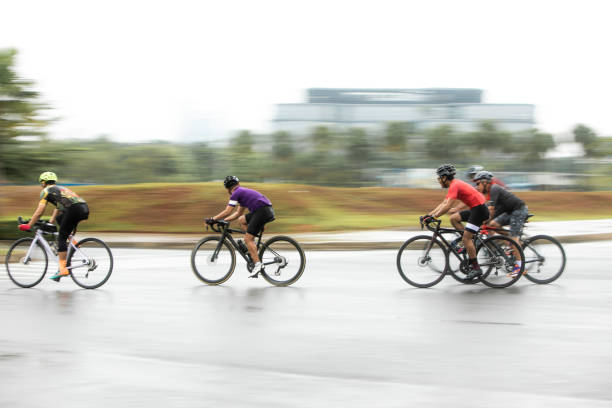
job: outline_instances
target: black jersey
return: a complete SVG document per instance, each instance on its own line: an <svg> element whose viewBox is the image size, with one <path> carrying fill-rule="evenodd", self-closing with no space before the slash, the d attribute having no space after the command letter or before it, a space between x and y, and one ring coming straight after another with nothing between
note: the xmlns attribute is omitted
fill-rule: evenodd
<svg viewBox="0 0 612 408"><path fill-rule="evenodd" d="M491 186L489 194L490 198L489 206L490 205L494 206L496 216L500 215L504 213L509 213L520 208L526 204L522 200L512 193L497 184Z"/></svg>

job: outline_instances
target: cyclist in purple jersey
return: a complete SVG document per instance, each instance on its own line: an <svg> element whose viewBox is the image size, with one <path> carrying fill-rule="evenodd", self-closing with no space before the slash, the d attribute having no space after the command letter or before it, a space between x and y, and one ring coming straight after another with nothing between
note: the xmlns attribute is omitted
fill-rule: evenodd
<svg viewBox="0 0 612 408"><path fill-rule="evenodd" d="M237 219L242 229L246 231L245 238L245 242L250 255L255 265L249 277L256 277L263 268L258 255L255 242L255 238L263 228L265 224L274 220L274 212L270 200L262 194L257 191L240 186L238 177L228 175L224 181L224 186L230 195L229 203L222 212L206 220L207 223L222 219L227 222ZM243 215L245 209L249 210L249 214Z"/></svg>

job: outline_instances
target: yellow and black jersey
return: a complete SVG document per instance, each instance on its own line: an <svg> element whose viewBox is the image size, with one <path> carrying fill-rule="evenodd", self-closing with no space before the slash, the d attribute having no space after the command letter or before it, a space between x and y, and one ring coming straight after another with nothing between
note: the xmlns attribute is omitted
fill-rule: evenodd
<svg viewBox="0 0 612 408"><path fill-rule="evenodd" d="M46 205L48 201L59 209L57 210L63 211L74 204L83 203L87 202L69 189L65 187L57 185L50 185L43 189L40 196L40 203Z"/></svg>

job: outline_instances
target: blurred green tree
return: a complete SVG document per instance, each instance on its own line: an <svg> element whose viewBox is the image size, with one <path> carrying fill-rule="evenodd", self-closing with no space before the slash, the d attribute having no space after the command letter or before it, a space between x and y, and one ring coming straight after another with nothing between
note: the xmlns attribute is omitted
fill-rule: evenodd
<svg viewBox="0 0 612 408"><path fill-rule="evenodd" d="M315 152L320 153L327 154L331 148L333 143L333 137L330 129L324 126L317 126L313 131L311 135L311 139Z"/></svg>
<svg viewBox="0 0 612 408"><path fill-rule="evenodd" d="M426 137L425 147L427 155L431 158L437 160L455 162L457 158L462 157L463 155L461 144L458 136L454 133L453 128L449 125L442 125L432 129L428 130L425 135Z"/></svg>
<svg viewBox="0 0 612 408"><path fill-rule="evenodd" d="M385 147L388 151L404 152L407 150L409 137L414 134L415 131L413 123L407 122L391 122L387 124L384 135Z"/></svg>
<svg viewBox="0 0 612 408"><path fill-rule="evenodd" d="M0 49L0 180L4 177L11 180L21 180L28 179L33 169L46 168L56 161L37 146L36 143L44 140L45 133L43 129L50 121L41 117L41 113L49 107L38 102L39 94L32 90L33 82L20 79L14 69L17 51L13 49ZM29 146L24 150L24 145L28 144L23 138L29 139Z"/></svg>
<svg viewBox="0 0 612 408"><path fill-rule="evenodd" d="M600 142L598 135L590 128L582 124L578 124L573 130L574 140L578 143L582 144L586 156L593 157L600 156L602 152L598 149Z"/></svg>
<svg viewBox="0 0 612 408"><path fill-rule="evenodd" d="M235 137L231 139L230 143L232 152L242 155L247 154L251 154L253 150L254 140L253 136L251 132L247 130L243 130L238 133Z"/></svg>
<svg viewBox="0 0 612 408"><path fill-rule="evenodd" d="M126 145L118 150L118 159L120 166L116 174L117 180L124 183L145 182L159 182L172 181L178 174L178 159L176 150L174 146L167 144L154 144L144 144Z"/></svg>
<svg viewBox="0 0 612 408"><path fill-rule="evenodd" d="M195 143L188 146L188 152L190 153L192 161L192 167L189 169L190 175L195 181L206 181L214 179L215 176L217 156L216 152L206 143Z"/></svg>
<svg viewBox="0 0 612 408"><path fill-rule="evenodd" d="M480 152L487 151L494 152L511 150L510 146L512 143L512 135L507 132L500 131L494 122L490 121L483 121L478 126L478 130L469 134L469 142L472 146L471 150Z"/></svg>
<svg viewBox="0 0 612 408"><path fill-rule="evenodd" d="M371 147L368 142L368 136L365 130L360 128L354 128L349 130L347 151L349 162L360 167L367 167L371 154Z"/></svg>
<svg viewBox="0 0 612 408"><path fill-rule="evenodd" d="M527 162L536 159L541 159L543 154L547 151L555 147L556 144L552 135L548 133L541 132L535 129L531 130L531 137L525 140L523 146L524 158Z"/></svg>
<svg viewBox="0 0 612 408"><path fill-rule="evenodd" d="M295 152L294 151L293 141L290 134L285 131L280 131L273 134L273 154L274 158L283 160L284 159L289 159L293 157Z"/></svg>

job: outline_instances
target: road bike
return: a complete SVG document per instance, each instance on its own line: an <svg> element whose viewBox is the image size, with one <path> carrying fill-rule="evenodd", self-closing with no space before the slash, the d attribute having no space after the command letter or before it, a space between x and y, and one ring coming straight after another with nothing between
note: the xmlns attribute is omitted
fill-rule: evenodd
<svg viewBox="0 0 612 408"><path fill-rule="evenodd" d="M246 262L249 273L253 270L254 265L245 243L241 240L236 241L232 235L233 233L244 234L244 231L229 228L229 222L218 220L211 225L212 230L222 235L209 236L202 239L195 246L191 255L191 263L194 274L203 282L210 285L218 285L227 281L235 270L237 252ZM266 281L275 286L287 286L293 284L302 276L305 266L305 256L303 250L295 240L286 236L274 236L262 244L263 228L256 238L256 243L260 260L265 268L259 273Z"/></svg>
<svg viewBox="0 0 612 408"><path fill-rule="evenodd" d="M425 235L418 235L406 241L399 249L396 262L399 274L407 283L416 287L423 288L434 286L442 280L446 274L450 274L457 280L463 283L475 283L480 282L492 288L503 288L513 285L521 276L525 266L521 264L519 274L512 274L517 258L516 250L520 259L524 259L522 249L509 238L501 235L487 236L475 234L474 240L478 262L483 273L480 277L468 280L467 275L470 270L466 249L452 243L444 237L444 233L462 234L459 230L448 228L440 228L441 220L437 219L420 220L421 228L425 227L433 232L433 236ZM457 270L451 270L449 258L450 254L458 260L459 266Z"/></svg>
<svg viewBox="0 0 612 408"><path fill-rule="evenodd" d="M532 282L539 284L545 284L553 282L561 276L564 271L566 263L566 255L563 247L559 241L554 237L542 234L531 236L527 235L524 231L527 221L521 230L519 236L519 240L524 253L525 277ZM500 233L504 235L509 235L510 231L504 228L496 228L485 226L480 230L482 234ZM533 216L533 214L529 214L527 220Z"/></svg>
<svg viewBox="0 0 612 408"><path fill-rule="evenodd" d="M31 288L40 283L49 269L49 258L57 258L57 227L53 224L39 219L32 227L35 237L27 237L19 239L12 244L6 256L5 265L9 278L18 286L25 288ZM69 237L66 267L69 271L71 277L76 284L85 289L96 289L108 281L113 269L113 257L110 249L104 242L96 238L86 238L77 242L74 238L74 231ZM17 221L21 224L29 223L20 217Z"/></svg>

